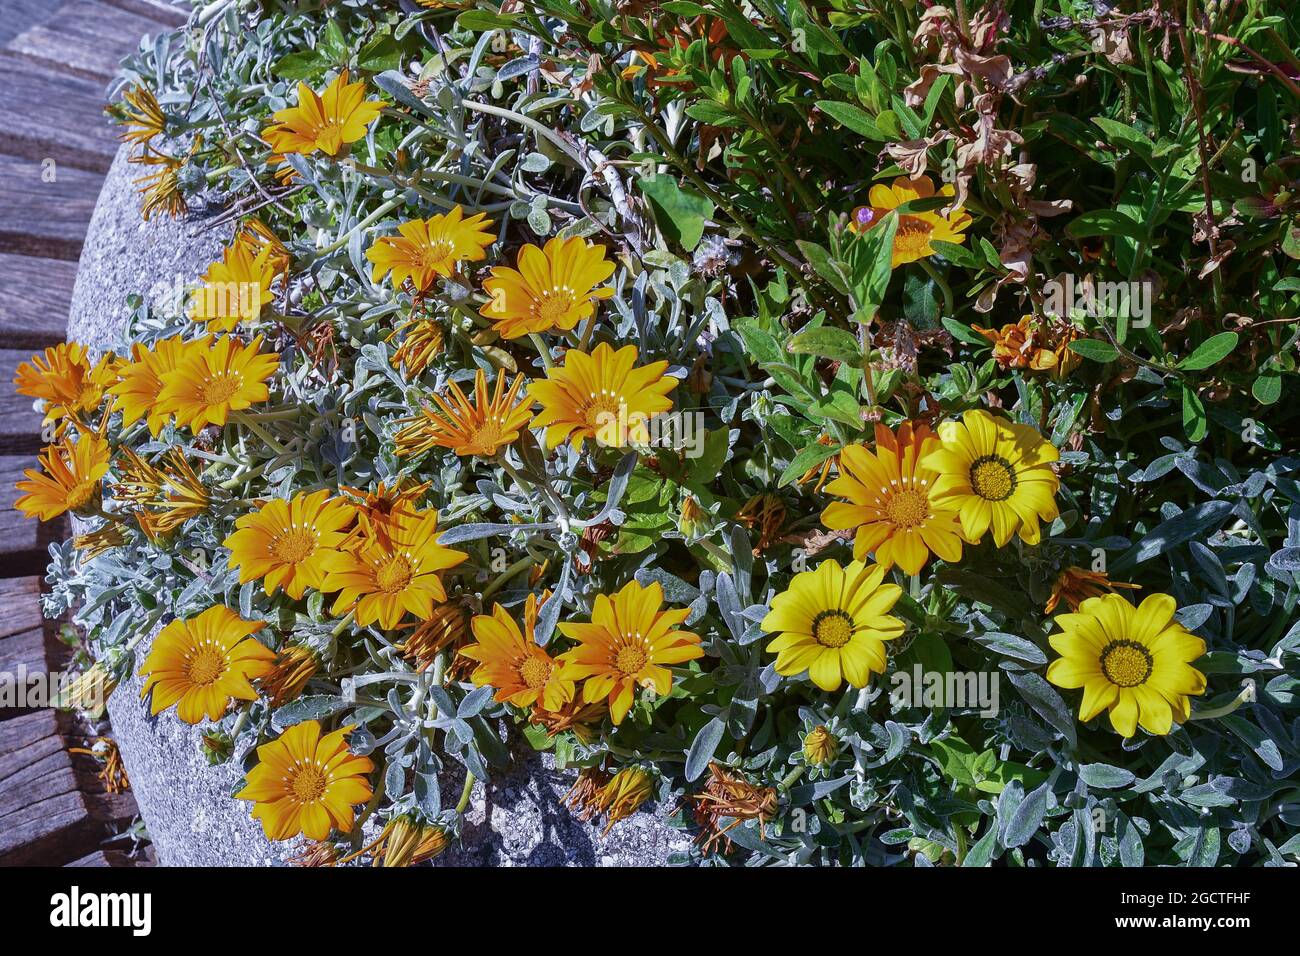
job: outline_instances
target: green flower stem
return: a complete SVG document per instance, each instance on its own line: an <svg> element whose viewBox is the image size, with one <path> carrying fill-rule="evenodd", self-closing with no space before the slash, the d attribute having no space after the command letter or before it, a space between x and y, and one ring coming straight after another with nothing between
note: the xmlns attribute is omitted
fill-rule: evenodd
<svg viewBox="0 0 1300 956"><path fill-rule="evenodd" d="M787 792L802 776L807 768L806 765L802 763L795 767L781 779L778 785L778 790L782 792Z"/></svg>
<svg viewBox="0 0 1300 956"><path fill-rule="evenodd" d="M471 772L468 772L459 801L456 806L455 811L458 815L463 814L469 805L473 786L476 781L475 775Z"/></svg>
<svg viewBox="0 0 1300 956"><path fill-rule="evenodd" d="M951 288L933 264L929 262L927 258L923 258L918 261L922 267L939 288L943 297L945 305L945 312L951 317L955 316L954 299Z"/></svg>
<svg viewBox="0 0 1300 956"><path fill-rule="evenodd" d="M549 348L542 339L539 333L531 332L527 335L538 352L545 370L550 371L554 366L554 362Z"/></svg>
<svg viewBox="0 0 1300 956"><path fill-rule="evenodd" d="M342 634L349 624L353 622L356 616L356 612L354 608L331 630L331 637L335 638Z"/></svg>
<svg viewBox="0 0 1300 956"><path fill-rule="evenodd" d="M1243 688L1233 701L1219 707L1192 712L1189 720L1205 720L1216 719L1231 714L1245 703L1253 701L1256 695L1256 685L1254 680L1247 678L1243 683Z"/></svg>
<svg viewBox="0 0 1300 956"><path fill-rule="evenodd" d="M256 420L243 412L232 412L230 417L232 421L247 428L278 455L289 455L288 450L258 424Z"/></svg>
<svg viewBox="0 0 1300 956"><path fill-rule="evenodd" d="M356 224L333 243L317 251L316 257L321 258L334 252L346 245L353 234L367 227L377 221L389 212L405 204L405 197L398 195L384 202L371 213Z"/></svg>
<svg viewBox="0 0 1300 956"><path fill-rule="evenodd" d="M531 555L527 555L511 565L497 576L483 591L480 599L486 604L487 599L499 590L506 582L536 563Z"/></svg>

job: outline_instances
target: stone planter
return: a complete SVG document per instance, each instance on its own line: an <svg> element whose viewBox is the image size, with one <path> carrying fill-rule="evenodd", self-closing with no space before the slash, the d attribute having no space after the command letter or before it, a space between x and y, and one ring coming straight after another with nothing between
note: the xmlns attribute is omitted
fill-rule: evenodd
<svg viewBox="0 0 1300 956"><path fill-rule="evenodd" d="M265 839L259 823L249 817L248 804L231 798L243 776L235 765L210 767L199 751L201 729L181 723L170 711L152 719L140 699L141 678L133 677L116 690L109 705L113 728L161 865L278 865L297 852L298 842L273 843ZM688 846L690 836L665 824L662 807L636 813L602 839L599 829L575 819L561 801L574 775L555 771L549 754L537 755L525 746L513 747L518 759L512 772L475 787L463 829L463 845L449 850L439 862L455 865L657 865ZM200 232L202 219L141 221L138 192L132 181L140 172L127 163L125 150L119 151L106 180L87 234L73 298L68 338L100 350L116 346L130 311L125 300L132 292L143 295L162 284L172 288L195 280L221 251L230 234L229 228ZM448 779L443 802L454 803L461 783ZM148 640L137 648L140 661L148 651Z"/></svg>

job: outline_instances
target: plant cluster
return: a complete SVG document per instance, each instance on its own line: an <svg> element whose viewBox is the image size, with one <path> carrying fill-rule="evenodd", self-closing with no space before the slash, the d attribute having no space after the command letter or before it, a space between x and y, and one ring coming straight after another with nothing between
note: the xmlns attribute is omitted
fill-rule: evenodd
<svg viewBox="0 0 1300 956"><path fill-rule="evenodd" d="M482 0L473 4L217 0L124 64L116 114L142 176L142 211L228 231L229 245L179 303L139 290L121 348L103 356L69 343L19 369L18 390L39 400L56 437L23 483L18 508L34 516L79 515L79 535L52 551L50 614L72 611L98 661L86 685L109 689L139 672L152 713L204 725L210 759L243 764L242 799L274 840L304 838L303 862L407 864L433 858L456 839L471 790L529 745L579 773L569 803L609 827L644 806L694 833L690 861L719 865L1293 865L1300 854L1300 467L1295 389L1299 308L1298 24L1260 0L893 3L859 0Z"/></svg>

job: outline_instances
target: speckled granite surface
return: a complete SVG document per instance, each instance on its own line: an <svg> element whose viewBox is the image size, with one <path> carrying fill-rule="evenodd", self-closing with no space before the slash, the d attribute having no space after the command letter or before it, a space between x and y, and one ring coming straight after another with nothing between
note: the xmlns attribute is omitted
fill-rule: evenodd
<svg viewBox="0 0 1300 956"><path fill-rule="evenodd" d="M297 849L294 843L275 844L265 840L259 824L248 816L248 805L229 796L240 786L241 774L236 766L209 767L199 750L200 729L183 724L168 712L152 719L139 698L142 679L135 676L115 692L109 706L113 726L138 801L162 865L257 866L280 864ZM475 787L465 821L462 846L452 848L438 862L447 865L556 866L616 866L661 865L689 845L689 836L668 826L660 816L667 808L644 810L619 824L606 839L596 827L578 821L561 803L574 774L555 771L549 755L538 755L516 747L517 763L511 772ZM129 312L125 299L132 293L143 294L192 282L219 253L230 231L199 232L201 221L141 220L138 193L130 180L140 175L120 151L109 173L89 229L80 264L69 325L69 338L103 350L116 345ZM461 788L453 778L443 797L453 804ZM149 649L147 641L139 647L140 661Z"/></svg>

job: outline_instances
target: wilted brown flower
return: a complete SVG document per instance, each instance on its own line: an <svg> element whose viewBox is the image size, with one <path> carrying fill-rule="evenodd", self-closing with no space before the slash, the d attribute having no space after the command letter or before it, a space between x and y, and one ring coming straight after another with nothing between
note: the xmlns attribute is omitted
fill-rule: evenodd
<svg viewBox="0 0 1300 956"><path fill-rule="evenodd" d="M808 469L797 479L797 483L801 485L807 484L816 476L817 482L813 489L814 493L820 492L831 474L832 469L838 468L839 455L835 454ZM817 440L817 444L824 446L831 446L833 442L829 435L821 434Z"/></svg>
<svg viewBox="0 0 1300 956"><path fill-rule="evenodd" d="M1007 324L996 330L973 326L973 330L993 343L993 356L1001 367L1050 372L1056 378L1066 377L1078 364L1082 357L1068 348L1070 342L1080 337L1078 331L1069 321L1053 325L1035 320L1033 316L1025 315L1016 323Z"/></svg>
<svg viewBox="0 0 1300 956"><path fill-rule="evenodd" d="M1105 572L1088 570L1073 566L1062 569L1053 586L1052 592L1045 606L1045 614L1051 614L1063 600L1072 612L1077 612L1081 603L1085 600L1108 592L1113 593L1116 588L1133 589L1140 589L1140 585L1129 583L1111 581Z"/></svg>
<svg viewBox="0 0 1300 956"><path fill-rule="evenodd" d="M75 536L73 540L74 547L80 552L83 560L89 560L107 551L125 544L127 539L125 532L121 524L114 521L105 524L91 531Z"/></svg>
<svg viewBox="0 0 1300 956"><path fill-rule="evenodd" d="M68 752L91 756L102 765L97 777L103 782L107 794L116 794L130 789L130 782L121 758L119 749L115 741L108 737L101 736L88 748L71 747Z"/></svg>
<svg viewBox="0 0 1300 956"><path fill-rule="evenodd" d="M290 864L301 867L334 867L338 861L338 851L334 844L327 841L315 841L307 844L295 855L288 858Z"/></svg>
<svg viewBox="0 0 1300 956"><path fill-rule="evenodd" d="M750 498L736 515L736 521L749 530L758 530L758 540L753 549L755 555L761 554L774 544L779 539L785 524L786 512L783 504L777 494L757 494Z"/></svg>
<svg viewBox="0 0 1300 956"><path fill-rule="evenodd" d="M607 703L605 699L592 703L584 703L580 694L556 712L547 711L538 704L533 706L530 716L530 722L545 728L550 737L571 729L580 742L589 743L596 737L596 726L608 712Z"/></svg>
<svg viewBox="0 0 1300 956"><path fill-rule="evenodd" d="M604 814L607 821L603 832L606 836L615 824L635 812L653 793L653 776L640 766L629 766L621 769L611 777L605 772L595 768L587 768L580 772L578 779L565 797L566 804L586 822Z"/></svg>
<svg viewBox="0 0 1300 956"><path fill-rule="evenodd" d="M696 821L703 830L700 840L703 849L709 853L724 841L728 850L731 842L726 835L728 831L750 819L758 819L761 826L775 817L778 805L778 795L775 788L757 786L715 761L709 763L710 776L702 792L693 797ZM721 820L729 817L733 820L724 827L720 827Z"/></svg>

